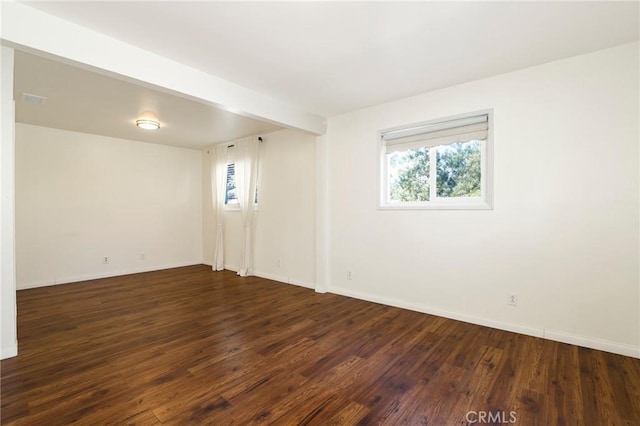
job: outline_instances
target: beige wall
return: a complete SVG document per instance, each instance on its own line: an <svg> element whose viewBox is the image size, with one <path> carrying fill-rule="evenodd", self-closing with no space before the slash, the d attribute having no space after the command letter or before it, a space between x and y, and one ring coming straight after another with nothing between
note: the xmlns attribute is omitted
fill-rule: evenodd
<svg viewBox="0 0 640 426"><path fill-rule="evenodd" d="M328 129L329 291L336 292L492 326L640 356L639 231L639 98L638 43L634 43L445 89L329 118ZM378 196L378 130L488 108L494 108L495 209L487 211L384 211L375 209ZM507 306L508 293L517 293L518 307ZM347 280L347 270L352 270L353 279Z"/></svg>
<svg viewBox="0 0 640 426"><path fill-rule="evenodd" d="M198 263L202 263L201 151L164 146L21 124L16 124L16 225L17 285L19 289ZM104 265L104 257L109 257L109 263Z"/></svg>
<svg viewBox="0 0 640 426"><path fill-rule="evenodd" d="M264 142L261 146L261 157L259 169L259 204L255 219L255 234L254 269L256 275L311 288L315 286L315 178L315 137L297 130L284 130L263 135ZM241 215L239 211L228 210L224 212L225 267L234 271L238 268L242 233ZM203 249L205 262L210 264L213 256L214 218L211 206L210 171L209 158L205 151L203 162L203 202L204 232Z"/></svg>

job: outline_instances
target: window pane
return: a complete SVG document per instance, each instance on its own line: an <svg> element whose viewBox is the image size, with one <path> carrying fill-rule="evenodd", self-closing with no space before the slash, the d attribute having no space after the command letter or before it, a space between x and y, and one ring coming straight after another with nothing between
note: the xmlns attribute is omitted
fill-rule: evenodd
<svg viewBox="0 0 640 426"><path fill-rule="evenodd" d="M465 143L455 143L447 145L436 146L437 175L436 179L437 197L481 197L481 141L477 140L473 140Z"/></svg>
<svg viewBox="0 0 640 426"><path fill-rule="evenodd" d="M389 201L394 202L404 202L429 201L430 192L429 189L429 171L430 167L429 158L429 147L420 148L402 151L398 151L387 154L388 185Z"/></svg>
<svg viewBox="0 0 640 426"><path fill-rule="evenodd" d="M225 204L233 204L238 202L237 197L237 192L235 176L235 164L229 163L227 167L226 189L225 198Z"/></svg>

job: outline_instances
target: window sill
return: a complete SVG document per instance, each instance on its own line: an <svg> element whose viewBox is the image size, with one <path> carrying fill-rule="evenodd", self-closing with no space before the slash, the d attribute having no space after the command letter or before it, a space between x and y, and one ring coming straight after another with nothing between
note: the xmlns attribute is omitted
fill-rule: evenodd
<svg viewBox="0 0 640 426"><path fill-rule="evenodd" d="M486 202L482 201L478 202L454 203L433 203L425 204L427 203L404 204L386 204L378 206L378 210L493 210L493 206Z"/></svg>
<svg viewBox="0 0 640 426"><path fill-rule="evenodd" d="M230 205L225 205L223 209L223 211L236 212L241 212L240 208L238 204L234 204ZM254 211L258 211L259 210L259 206L258 205L254 205Z"/></svg>

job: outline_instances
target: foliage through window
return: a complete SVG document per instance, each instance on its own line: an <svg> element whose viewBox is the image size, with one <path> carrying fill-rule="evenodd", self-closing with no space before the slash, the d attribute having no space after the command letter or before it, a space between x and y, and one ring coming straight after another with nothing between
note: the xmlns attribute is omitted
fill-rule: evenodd
<svg viewBox="0 0 640 426"><path fill-rule="evenodd" d="M393 129L381 132L382 149L381 168L382 172L381 183L382 207L433 208L490 208L490 168L489 156L490 152L489 113L441 120Z"/></svg>
<svg viewBox="0 0 640 426"><path fill-rule="evenodd" d="M238 206L238 196L236 182L236 174L235 163L230 162L227 166L226 180L225 195L225 205L230 206ZM256 186L256 191L254 199L254 204L258 204L258 189Z"/></svg>
<svg viewBox="0 0 640 426"><path fill-rule="evenodd" d="M228 163L227 167L226 182L225 203L226 205L233 204L238 204L237 192L235 174L235 163Z"/></svg>

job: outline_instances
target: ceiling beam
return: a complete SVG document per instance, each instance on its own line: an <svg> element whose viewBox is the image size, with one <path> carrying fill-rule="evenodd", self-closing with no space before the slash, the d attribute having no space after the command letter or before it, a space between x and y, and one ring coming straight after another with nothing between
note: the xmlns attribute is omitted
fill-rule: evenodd
<svg viewBox="0 0 640 426"><path fill-rule="evenodd" d="M189 98L201 102L214 105L230 112L319 135L326 132L326 119L271 97L128 44L14 1L0 1L0 38L3 45L65 62L100 73Z"/></svg>

